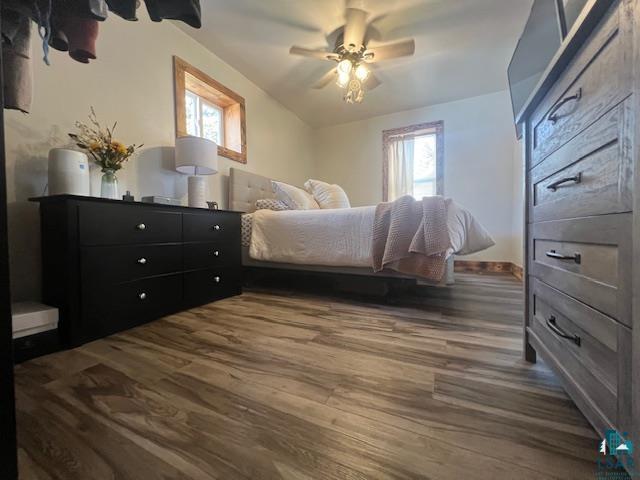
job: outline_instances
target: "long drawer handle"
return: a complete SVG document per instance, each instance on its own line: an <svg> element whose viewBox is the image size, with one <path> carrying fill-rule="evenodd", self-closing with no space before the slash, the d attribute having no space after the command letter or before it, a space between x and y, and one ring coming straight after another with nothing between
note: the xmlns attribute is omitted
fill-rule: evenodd
<svg viewBox="0 0 640 480"><path fill-rule="evenodd" d="M573 261L577 264L581 264L581 255L580 253L576 253L573 255L564 255L556 252L556 250L551 250L545 253L547 257L559 260L569 260Z"/></svg>
<svg viewBox="0 0 640 480"><path fill-rule="evenodd" d="M582 171L576 175L571 177L566 177L558 180L546 186L547 189L555 192L560 186L570 182L576 184L580 184L582 181Z"/></svg>
<svg viewBox="0 0 640 480"><path fill-rule="evenodd" d="M570 340L576 344L577 346L581 346L581 340L580 336L568 334L564 331L557 325L555 316L550 316L546 322L548 327L558 336L562 338Z"/></svg>
<svg viewBox="0 0 640 480"><path fill-rule="evenodd" d="M566 97L558 102L552 109L547 116L547 120L554 124L558 121L560 117L557 112L565 105L570 102L575 101L579 101L582 97L582 88L579 88L577 92L574 95Z"/></svg>

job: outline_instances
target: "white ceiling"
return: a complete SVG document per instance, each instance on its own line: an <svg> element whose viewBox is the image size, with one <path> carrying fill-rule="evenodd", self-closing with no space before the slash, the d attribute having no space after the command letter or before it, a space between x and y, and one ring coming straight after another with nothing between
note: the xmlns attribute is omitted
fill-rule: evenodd
<svg viewBox="0 0 640 480"><path fill-rule="evenodd" d="M332 50L336 30L344 24L345 0L202 0L203 28L199 30L179 26L187 33L266 91L310 125L316 127L330 125L495 92L506 88L506 68L534 0L364 0L364 9L370 12L371 29L369 46L409 38L417 40L415 56L383 62L373 67L383 84L367 94L363 103L358 105L346 105L341 98L341 90L332 83L323 90L310 89L310 85L332 67L333 63L288 55L290 45Z"/></svg>

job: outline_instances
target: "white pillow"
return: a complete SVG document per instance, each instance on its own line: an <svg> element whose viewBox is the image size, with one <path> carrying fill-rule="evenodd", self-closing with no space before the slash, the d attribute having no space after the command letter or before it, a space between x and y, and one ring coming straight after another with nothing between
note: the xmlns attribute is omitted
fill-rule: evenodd
<svg viewBox="0 0 640 480"><path fill-rule="evenodd" d="M467 255L481 251L495 245L494 240L482 225L475 219L471 213L458 205L450 199L446 199L447 207L449 234L451 243L455 254L460 255Z"/></svg>
<svg viewBox="0 0 640 480"><path fill-rule="evenodd" d="M350 208L350 203L347 195L343 189L338 185L334 184L330 184L317 180L309 179L304 185L305 189L313 196L322 209L333 209Z"/></svg>
<svg viewBox="0 0 640 480"><path fill-rule="evenodd" d="M318 209L320 208L317 202L312 195L299 188L282 182L272 181L273 190L278 200L280 200L286 204L290 209L297 210L305 210Z"/></svg>

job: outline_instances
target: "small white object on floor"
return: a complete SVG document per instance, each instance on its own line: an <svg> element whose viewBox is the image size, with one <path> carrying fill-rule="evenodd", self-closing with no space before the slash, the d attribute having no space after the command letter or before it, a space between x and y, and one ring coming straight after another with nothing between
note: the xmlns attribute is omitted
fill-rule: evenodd
<svg viewBox="0 0 640 480"><path fill-rule="evenodd" d="M57 329L58 328L59 312L57 308L52 307L35 302L20 302L12 304L12 315L13 337L15 339Z"/></svg>

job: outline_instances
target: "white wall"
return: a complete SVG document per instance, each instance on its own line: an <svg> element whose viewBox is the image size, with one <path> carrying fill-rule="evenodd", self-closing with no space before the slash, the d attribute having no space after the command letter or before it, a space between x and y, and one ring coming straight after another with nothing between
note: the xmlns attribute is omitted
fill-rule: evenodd
<svg viewBox="0 0 640 480"><path fill-rule="evenodd" d="M515 225L514 208L521 209L519 205L514 206L516 184L515 164L516 140L509 94L503 91L487 95L373 118L366 120L319 129L314 134L314 152L316 156L316 174L318 178L337 183L345 188L354 206L374 204L382 200L382 130L425 122L444 120L445 152L445 195L453 198L460 204L470 210L492 235L497 244L490 249L466 258L490 261L517 261L514 245L521 241L521 228Z"/></svg>
<svg viewBox="0 0 640 480"><path fill-rule="evenodd" d="M27 116L14 111L6 114L7 170L13 298L17 300L39 298L40 279L39 226L37 206L26 201L29 197L43 194L47 180L46 158L49 148L68 144L67 132L72 131L75 120L85 120L92 104L104 123L118 121L117 137L126 143L145 143L144 150L118 174L122 194L127 188L137 197L154 194L182 197L186 194L186 179L173 171L174 117L172 55L177 55L207 73L245 98L247 115L248 162L246 166L221 158L221 173L209 179L210 198L226 206L228 170L232 165L301 185L313 173L312 129L250 81L170 23L153 23L146 19L131 24L114 16L99 27L98 60L87 66L74 62L66 54L52 52L52 67L43 65L41 47L34 37L35 95L32 112ZM93 173L92 194L99 195L99 173L96 169Z"/></svg>

